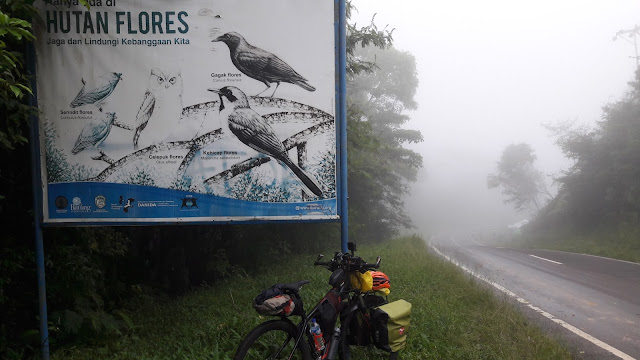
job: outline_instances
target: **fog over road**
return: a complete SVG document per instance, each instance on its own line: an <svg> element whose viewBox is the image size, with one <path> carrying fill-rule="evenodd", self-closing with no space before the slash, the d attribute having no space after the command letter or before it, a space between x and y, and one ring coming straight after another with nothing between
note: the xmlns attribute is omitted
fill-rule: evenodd
<svg viewBox="0 0 640 360"><path fill-rule="evenodd" d="M435 235L429 242L443 255L481 277L515 298L534 312L547 329L558 331L560 325L574 348L579 349L578 355L586 359L627 359L640 358L640 264L621 261L587 255L545 250L512 249L488 246L478 241L470 234Z"/></svg>

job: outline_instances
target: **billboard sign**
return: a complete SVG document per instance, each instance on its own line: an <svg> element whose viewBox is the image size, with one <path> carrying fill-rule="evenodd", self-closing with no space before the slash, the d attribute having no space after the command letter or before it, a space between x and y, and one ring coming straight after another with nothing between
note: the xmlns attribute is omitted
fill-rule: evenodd
<svg viewBox="0 0 640 360"><path fill-rule="evenodd" d="M308 0L183 0L90 0L90 10L73 0L39 0L36 4L42 19L33 25L36 33L37 81L45 223L126 223L207 221L338 220L335 102L334 1Z"/></svg>

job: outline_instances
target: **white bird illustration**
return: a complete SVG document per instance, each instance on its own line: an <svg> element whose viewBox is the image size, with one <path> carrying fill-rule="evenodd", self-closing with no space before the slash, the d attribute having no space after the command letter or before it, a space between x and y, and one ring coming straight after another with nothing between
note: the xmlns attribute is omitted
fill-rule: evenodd
<svg viewBox="0 0 640 360"><path fill-rule="evenodd" d="M226 124L233 135L246 145L258 152L269 156L277 160L294 174L304 186L303 190L308 193L320 197L322 196L322 191L316 179L291 160L285 147L272 128L262 116L252 109L250 107L247 97L239 88L232 86L227 86L220 89L207 89L219 95L220 99L220 111L224 110L225 106L225 102L231 106L233 110L228 116Z"/></svg>
<svg viewBox="0 0 640 360"><path fill-rule="evenodd" d="M102 111L101 107L104 101L114 90L120 80L122 80L122 74L120 73L111 72L103 75L96 78L94 82L88 85L84 79L81 79L83 86L72 102L71 100L70 106L73 108L89 104L94 104Z"/></svg>
<svg viewBox="0 0 640 360"><path fill-rule="evenodd" d="M89 147L94 146L97 148L101 145L108 136L111 130L112 125L116 118L115 112L107 112L92 120L84 126L80 134L77 139L72 152L74 155Z"/></svg>
<svg viewBox="0 0 640 360"><path fill-rule="evenodd" d="M183 107L182 102L183 84L180 72L166 73L157 68L153 68L149 77L144 98L136 117L136 127L133 141L134 149L143 148L162 142L168 137L175 128L179 121L181 116Z"/></svg>

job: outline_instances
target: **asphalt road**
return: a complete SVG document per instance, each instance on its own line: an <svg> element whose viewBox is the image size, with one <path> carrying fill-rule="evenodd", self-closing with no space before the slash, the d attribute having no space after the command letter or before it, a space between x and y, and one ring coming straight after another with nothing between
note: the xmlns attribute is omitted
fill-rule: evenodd
<svg viewBox="0 0 640 360"><path fill-rule="evenodd" d="M574 356L585 359L640 359L640 264L587 255L545 250L512 249L488 246L477 241L469 234L449 234L431 237L430 243L436 251L516 300L542 327L566 340L574 351Z"/></svg>

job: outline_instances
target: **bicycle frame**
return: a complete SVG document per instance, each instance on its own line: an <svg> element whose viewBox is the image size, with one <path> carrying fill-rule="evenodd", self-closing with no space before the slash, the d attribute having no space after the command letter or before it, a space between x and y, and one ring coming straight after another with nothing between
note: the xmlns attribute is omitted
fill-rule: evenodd
<svg viewBox="0 0 640 360"><path fill-rule="evenodd" d="M338 289L334 287L319 301L309 313L303 310L302 321L296 326L298 329L294 348L287 358L291 360L298 346L303 346L301 344L303 337L307 337L307 346L309 346L314 359L335 360L337 352L332 348L338 347L341 337L345 335L341 333L339 338L335 339L332 333L331 340L326 343L326 347L323 351L319 353L316 348L313 340L308 331L310 321L320 315L320 307L323 302L332 291L337 292L340 298L339 305L340 309L337 309L335 317L332 322L336 323L338 318L347 319L347 323L353 320L351 316L358 310L364 311L366 307L362 298L362 294L345 282ZM351 292L352 295L343 300L343 296L348 296ZM295 294L299 297L301 295Z"/></svg>
<svg viewBox="0 0 640 360"><path fill-rule="evenodd" d="M292 359L295 352L298 346L302 346L301 343L303 337L307 337L307 342L306 346L309 346L312 352L312 355L316 358L320 357L326 360L334 360L327 357L322 357L329 353L329 346L332 346L331 342L327 342L326 347L323 352L319 354L315 347L314 342L309 333L309 322L320 314L319 308L326 296L321 299L308 314L303 307L303 313L301 322L297 325L298 331L294 348L291 354L289 354L288 359ZM340 311L337 311L336 316L336 320L341 313ZM335 289L331 289L326 293L328 294Z"/></svg>

